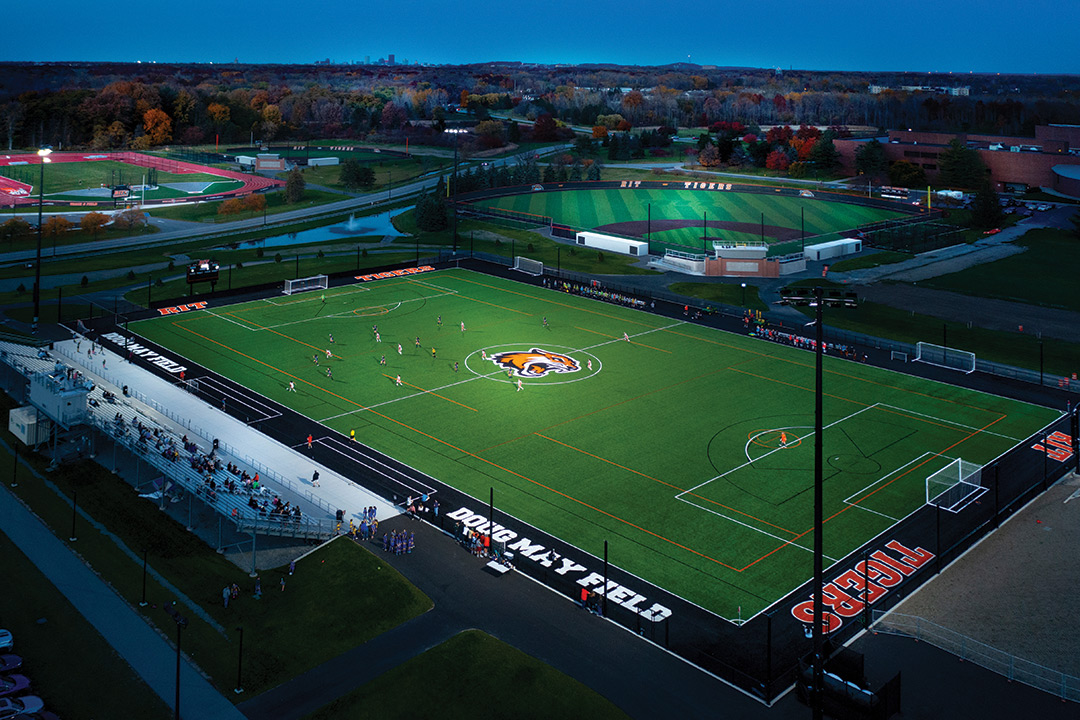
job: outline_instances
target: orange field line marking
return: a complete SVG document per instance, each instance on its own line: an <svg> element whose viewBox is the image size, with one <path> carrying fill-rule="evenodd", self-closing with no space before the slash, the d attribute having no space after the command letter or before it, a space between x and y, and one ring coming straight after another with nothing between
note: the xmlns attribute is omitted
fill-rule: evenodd
<svg viewBox="0 0 1080 720"><path fill-rule="evenodd" d="M459 402L446 397L435 392L412 384L402 380L402 384L416 389L426 394L432 395L470 410L474 412L478 412L478 410ZM383 373L383 376L394 381L397 377Z"/></svg>
<svg viewBox="0 0 1080 720"><path fill-rule="evenodd" d="M780 526L701 495L697 493L688 491L673 484L659 479L579 448L542 434L538 431L533 434L572 450L663 485L672 489L726 509L781 531L794 535L796 532Z"/></svg>
<svg viewBox="0 0 1080 720"><path fill-rule="evenodd" d="M738 570L732 566L622 518L612 513L603 510L584 501L505 467L396 419L360 404L350 399L315 385L256 358L187 328L180 327L175 321L173 325L257 363L318 388L331 395L391 422L495 468L578 504L604 516L638 530L646 534L680 548L690 553L732 570Z"/></svg>
<svg viewBox="0 0 1080 720"><path fill-rule="evenodd" d="M841 509L823 520L823 524L833 519L854 507L866 499L913 472L927 463L980 433L1008 416L1003 414L996 419L981 428L970 433L937 453L933 453L925 459L877 488L853 503L848 503ZM744 567L739 572L746 570L784 548L795 543L795 542L813 531L813 526L810 529L783 543L768 553L760 557Z"/></svg>
<svg viewBox="0 0 1080 720"><path fill-rule="evenodd" d="M788 386L794 388L814 393L814 389L774 378L753 373L734 367L730 367L726 369L760 379ZM867 403L855 400L845 397L828 393L823 393L824 396L860 405L864 407L870 407L877 403Z"/></svg>

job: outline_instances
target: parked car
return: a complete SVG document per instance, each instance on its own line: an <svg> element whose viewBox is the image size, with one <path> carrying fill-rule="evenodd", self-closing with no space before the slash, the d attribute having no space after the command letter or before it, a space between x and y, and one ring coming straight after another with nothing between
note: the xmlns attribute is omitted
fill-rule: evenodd
<svg viewBox="0 0 1080 720"><path fill-rule="evenodd" d="M13 719L15 720L60 720L59 716L52 712L46 710L42 710L37 712L20 714Z"/></svg>
<svg viewBox="0 0 1080 720"><path fill-rule="evenodd" d="M985 231L984 230L984 235L993 235L1001 232L1000 228L996 228Z"/></svg>
<svg viewBox="0 0 1080 720"><path fill-rule="evenodd" d="M0 698L0 720L9 720L18 716L41 711L44 707L44 703L39 697L30 695L14 698Z"/></svg>
<svg viewBox="0 0 1080 720"><path fill-rule="evenodd" d="M30 680L27 676L19 674L15 674L8 676L0 676L0 697L9 696L14 695L27 690L30 686Z"/></svg>
<svg viewBox="0 0 1080 720"><path fill-rule="evenodd" d="M0 629L0 652L9 651L13 648L14 641L12 635L9 630Z"/></svg>
<svg viewBox="0 0 1080 720"><path fill-rule="evenodd" d="M4 654L0 656L0 674L6 674L18 669L22 666L23 662L22 658L20 656L12 654Z"/></svg>

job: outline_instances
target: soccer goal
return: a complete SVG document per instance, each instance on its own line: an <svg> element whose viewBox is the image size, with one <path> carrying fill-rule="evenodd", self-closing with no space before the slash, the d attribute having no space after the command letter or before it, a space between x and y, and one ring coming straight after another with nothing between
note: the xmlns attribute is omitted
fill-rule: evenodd
<svg viewBox="0 0 1080 720"><path fill-rule="evenodd" d="M896 351L891 351L890 359L895 361L908 362L908 355L906 352Z"/></svg>
<svg viewBox="0 0 1080 720"><path fill-rule="evenodd" d="M914 362L922 362L941 367L959 370L968 375L976 369L976 358L975 353L922 342L918 342Z"/></svg>
<svg viewBox="0 0 1080 720"><path fill-rule="evenodd" d="M541 276L544 272L544 267L542 262L519 256L515 256L514 269L533 276Z"/></svg>
<svg viewBox="0 0 1080 720"><path fill-rule="evenodd" d="M988 490L981 483L981 466L958 458L945 467L929 476L926 481L926 503L950 512L958 512L975 500Z"/></svg>
<svg viewBox="0 0 1080 720"><path fill-rule="evenodd" d="M325 274L316 276L292 280L285 280L283 292L287 295L305 291L328 288L328 278Z"/></svg>

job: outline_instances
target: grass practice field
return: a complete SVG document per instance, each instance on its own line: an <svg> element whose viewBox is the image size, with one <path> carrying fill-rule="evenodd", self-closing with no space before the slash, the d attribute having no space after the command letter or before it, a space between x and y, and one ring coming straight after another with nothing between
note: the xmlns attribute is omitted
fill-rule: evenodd
<svg viewBox="0 0 1080 720"><path fill-rule="evenodd" d="M141 185L148 172L147 168L114 160L94 160L82 162L58 162L49 164L44 171L44 194L53 199L99 199L78 192L121 184L132 185ZM165 185L180 183L196 183L210 186L197 194L221 193L241 187L240 181L207 173L172 173L158 169L157 176L158 189L146 191L146 199L182 197L192 194L181 189L170 188ZM36 196L40 179L40 168L36 166L10 166L0 168L0 175L32 185ZM112 199L108 194L103 198Z"/></svg>
<svg viewBox="0 0 1080 720"><path fill-rule="evenodd" d="M484 501L494 486L496 506L596 556L608 539L613 563L727 618L749 618L810 578L812 565L814 357L808 352L563 293L460 270L448 270L337 288L279 297L133 323L132 330L347 435L354 428L356 438ZM925 479L955 457L983 465L1056 417L1051 410L829 357L825 358L825 552L830 564L925 504Z"/></svg>
<svg viewBox="0 0 1080 720"><path fill-rule="evenodd" d="M740 242L760 240L763 221L765 240L771 244L788 244L801 238L801 213L805 212L806 238L821 243L839 237L837 233L868 223L899 217L905 213L839 202L831 202L810 198L751 193L680 189L606 189L527 193L477 201L477 205L552 217L555 222L583 229L593 229L620 223L637 222L639 227L610 229L614 233L645 237L650 204L652 227L651 240L653 244L702 253L706 243L719 240ZM665 221L681 221L682 227L664 228ZM703 220L708 222L708 241L704 240Z"/></svg>

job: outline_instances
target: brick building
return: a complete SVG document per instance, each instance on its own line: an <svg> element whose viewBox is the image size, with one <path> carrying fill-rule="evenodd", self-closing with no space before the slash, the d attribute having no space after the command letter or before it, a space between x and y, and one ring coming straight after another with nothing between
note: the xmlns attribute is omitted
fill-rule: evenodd
<svg viewBox="0 0 1080 720"><path fill-rule="evenodd" d="M1050 125L1035 127L1035 138L968 134L959 134L890 130L887 139L880 138L889 163L905 160L923 168L930 183L936 180L939 169L939 158L953 138L960 138L968 147L976 149L988 169L998 191L1021 190L1028 188L1048 188L1068 195L1080 197L1080 125ZM855 152L864 139L842 139L835 142L845 172L854 173Z"/></svg>

